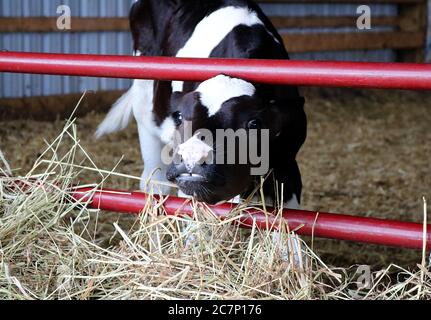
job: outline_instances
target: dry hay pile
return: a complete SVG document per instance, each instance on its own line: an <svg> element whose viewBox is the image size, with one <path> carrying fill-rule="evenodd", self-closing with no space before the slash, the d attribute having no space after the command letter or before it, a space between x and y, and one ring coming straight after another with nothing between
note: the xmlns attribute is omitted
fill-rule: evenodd
<svg viewBox="0 0 431 320"><path fill-rule="evenodd" d="M423 221L422 196L431 199L431 173L429 163L431 151L431 116L428 103L431 98L431 93L366 90L328 89L302 88L307 99L306 108L309 120L308 137L298 156L304 185L301 206L305 210L318 210L397 220L419 222ZM64 121L44 121L33 114L33 105L26 105L27 113L21 112L21 120L0 116L0 148L14 168L15 175L25 175L33 166L45 146L44 140L53 141L64 126ZM92 112L81 116L77 121L81 146L91 155L91 159L101 168L108 169L116 165L116 171L139 177L143 169L136 124L132 123L127 129L95 141L93 136L98 124L103 120L105 114ZM375 272L392 263L413 269L421 258L421 251L323 239L315 239L313 248L326 263L347 268L355 264L370 265ZM106 179L106 187L129 190L138 189L139 181L116 174ZM75 183L83 184L100 180L99 171L83 170ZM88 93L79 108L100 110ZM76 104L76 99L56 102L70 113ZM52 113L46 112L50 119L56 119Z"/></svg>
<svg viewBox="0 0 431 320"><path fill-rule="evenodd" d="M370 287L358 289L356 267L347 269L327 266L306 243L301 241L301 251L304 257L302 265L283 259L281 251L270 233L254 229L246 231L217 220L208 212L197 210L194 219L160 216L162 209L159 205L149 205L140 217L127 217L86 209L85 205L71 201L69 186L80 181L80 176L89 171L98 173L99 179L95 187L103 186L108 176L116 176L115 170L100 171L79 143L74 122L69 122L59 136L45 150L27 175L17 176L0 152L0 299L170 299L175 298L194 299L431 299L431 275L425 257L413 272L391 264L385 269L371 274ZM286 247L291 239L285 232L280 241ZM237 213L232 215L232 220L239 218ZM190 227L184 228L185 221Z"/></svg>

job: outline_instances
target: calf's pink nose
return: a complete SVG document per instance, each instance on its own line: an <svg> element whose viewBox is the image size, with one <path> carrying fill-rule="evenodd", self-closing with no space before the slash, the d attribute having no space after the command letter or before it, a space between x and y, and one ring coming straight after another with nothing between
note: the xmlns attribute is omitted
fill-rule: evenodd
<svg viewBox="0 0 431 320"><path fill-rule="evenodd" d="M188 172L192 173L193 168L199 163L207 159L210 153L213 149L200 139L199 139L197 134L178 147L178 153L182 158Z"/></svg>

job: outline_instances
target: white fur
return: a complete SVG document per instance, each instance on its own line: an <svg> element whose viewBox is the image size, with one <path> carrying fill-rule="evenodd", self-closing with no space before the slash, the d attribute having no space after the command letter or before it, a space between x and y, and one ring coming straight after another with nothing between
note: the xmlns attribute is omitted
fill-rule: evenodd
<svg viewBox="0 0 431 320"><path fill-rule="evenodd" d="M95 134L96 138L100 138L104 135L119 131L125 129L130 122L132 115L134 111L134 106L137 102L136 99L139 99L141 83L144 80L135 80L132 86L113 106L104 120L99 126ZM140 56L141 52L138 50L133 52L133 56Z"/></svg>
<svg viewBox="0 0 431 320"><path fill-rule="evenodd" d="M237 196L230 200L229 202L235 204L239 204L241 201L241 197L242 196L238 195Z"/></svg>
<svg viewBox="0 0 431 320"><path fill-rule="evenodd" d="M98 137L124 128L133 114L137 122L139 134L139 138L144 167L140 185L141 190L148 192L154 192L163 194L167 194L171 191L169 187L149 183L150 178L157 181L166 182L166 167L161 160L161 152L163 145L160 136L160 129L155 125L152 109L153 111L154 80L134 80L133 84L130 90L121 97L98 128L96 135ZM134 54L139 56L139 53Z"/></svg>
<svg viewBox="0 0 431 320"><path fill-rule="evenodd" d="M298 199L296 195L297 194L293 194L292 198L288 201L284 203L283 207L286 208L298 210L300 207Z"/></svg>
<svg viewBox="0 0 431 320"><path fill-rule="evenodd" d="M167 117L163 122L160 127L159 134L161 140L166 144L170 145L173 141L176 129L175 123L171 117Z"/></svg>
<svg viewBox="0 0 431 320"><path fill-rule="evenodd" d="M201 58L205 58L209 57L211 53L228 34L236 27L240 25L252 26L258 24L263 26L263 22L258 18L256 12L250 11L248 8L228 6L220 9L213 12L198 23L192 35L186 43L183 48L179 50L176 56L178 57ZM183 86L184 82L180 81L172 81L172 87L173 91L183 91Z"/></svg>
<svg viewBox="0 0 431 320"><path fill-rule="evenodd" d="M287 234L286 238L287 243L282 241L283 237L279 231L275 231L272 235L272 241L276 244L281 255L281 259L286 262L292 261L293 265L300 269L304 269L304 265L308 262L306 256L302 254L300 237L296 234Z"/></svg>
<svg viewBox="0 0 431 320"><path fill-rule="evenodd" d="M285 243L282 243L282 235L278 232L274 232L272 236L273 241L279 248L282 258L282 260L287 262L292 259L295 266L301 269L303 269L306 262L306 257L302 254L301 249L301 241L299 237L295 234L289 234L287 237L287 247L284 246ZM283 207L296 210L300 208L300 206L296 194L293 194L291 199L284 203Z"/></svg>
<svg viewBox="0 0 431 320"><path fill-rule="evenodd" d="M188 199L192 199L193 197L188 195L184 193L180 190L178 192L178 197Z"/></svg>
<svg viewBox="0 0 431 320"><path fill-rule="evenodd" d="M165 186L153 185L149 183L150 178L163 182L167 181L166 178L166 169L161 160L161 152L163 145L159 136L160 130L154 122L153 114L154 80L134 80L132 87L117 101L102 123L100 124L96 133L96 137L100 137L105 134L124 129L130 120L133 113L138 126L140 144L142 157L144 162L144 169L141 179L140 188L148 192L154 191L158 193L167 194L170 192L170 188ZM137 50L132 54L135 56L140 56L141 52Z"/></svg>
<svg viewBox="0 0 431 320"><path fill-rule="evenodd" d="M156 185L147 184L151 178L158 181L167 182L166 173L167 167L163 163L161 159L162 149L164 145L160 138L160 130L156 125L154 121L153 109L154 87L154 80L135 80L133 85L134 91L134 98L133 113L138 125L139 137L141 152L144 163L144 170L141 179L141 190L148 192L153 191L157 193L167 194L171 191L169 187Z"/></svg>
<svg viewBox="0 0 431 320"><path fill-rule="evenodd" d="M151 182L153 181L167 182L166 175L167 167L161 160L161 153L163 146L163 144L158 136L153 135L144 127L138 124L138 127L142 156L144 163L144 169L141 178L140 189L148 193L154 193L167 195L171 191L170 187Z"/></svg>
<svg viewBox="0 0 431 320"><path fill-rule="evenodd" d="M122 130L127 127L130 122L132 116L133 102L134 95L133 94L133 88L132 88L124 94L113 106L102 123L99 125L95 135L97 139L106 134L107 134Z"/></svg>
<svg viewBox="0 0 431 320"><path fill-rule="evenodd" d="M211 116L215 115L220 109L223 103L229 99L245 95L249 96L253 96L256 90L252 84L243 80L222 75L219 75L200 84L196 91L200 93L200 98L201 102L208 110L208 115Z"/></svg>

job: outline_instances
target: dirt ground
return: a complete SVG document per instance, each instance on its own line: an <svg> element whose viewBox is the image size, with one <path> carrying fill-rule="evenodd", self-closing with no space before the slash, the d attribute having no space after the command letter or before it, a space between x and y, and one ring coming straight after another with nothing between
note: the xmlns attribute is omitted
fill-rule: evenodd
<svg viewBox="0 0 431 320"><path fill-rule="evenodd" d="M303 209L327 211L419 222L423 221L422 196L431 199L431 174L430 167L431 145L431 114L429 110L430 93L415 93L411 92L332 89L309 89L302 89L307 100L306 109L309 120L308 138L298 157L304 184L302 204ZM116 171L139 177L142 167L136 127L133 123L126 131L94 141L93 134L98 123L103 119L103 114L92 113L78 120L78 134L82 145L100 169L111 170L124 155ZM0 148L13 168L23 175L29 170L38 156L45 148L47 142L57 137L64 125L64 121L44 122L25 120L8 121L3 119L0 123ZM394 263L411 268L421 261L421 252L327 240L315 240L314 249L327 264L343 267L359 264L368 264L378 268ZM105 185L115 188L138 189L138 182L113 176ZM86 174L79 182L83 184L94 181L98 174Z"/></svg>

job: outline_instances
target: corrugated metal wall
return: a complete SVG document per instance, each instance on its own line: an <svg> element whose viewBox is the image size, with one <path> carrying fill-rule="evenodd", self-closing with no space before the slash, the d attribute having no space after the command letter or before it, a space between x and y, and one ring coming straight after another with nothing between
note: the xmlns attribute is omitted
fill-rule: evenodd
<svg viewBox="0 0 431 320"><path fill-rule="evenodd" d="M107 32L105 33L30 33L0 34L0 46L1 50L20 51L52 52L73 53L110 54L131 54L132 49L131 38L128 32ZM28 75L0 74L0 97L10 97L33 96L75 93L87 90L100 90L123 89L128 88L130 80L48 76ZM73 16L97 16L101 17L122 16L127 16L133 0L6 0L0 0L0 16L57 16L57 7L61 5L69 5Z"/></svg>
<svg viewBox="0 0 431 320"><path fill-rule="evenodd" d="M353 16L357 15L357 9L358 5L340 4L267 4L261 6L268 15L303 16ZM291 59L320 60L337 60L360 61L371 61L390 62L395 60L395 54L393 50L362 50L358 51L315 52L311 53L299 53L291 54ZM281 30L284 32L296 33L331 32L368 32L391 31L391 28L381 27L372 27L371 31L360 31L356 28L322 28L316 29L306 28ZM386 4L375 4L370 6L372 15L379 16L396 16L398 10L396 5Z"/></svg>
<svg viewBox="0 0 431 320"><path fill-rule="evenodd" d="M130 55L132 46L130 35L126 32L101 32L97 33L30 33L0 34L0 49L14 51L55 52L72 53L113 54ZM81 92L85 90L100 90L123 89L129 87L130 81L121 79L105 79L28 75L0 74L0 97L22 97L74 93ZM0 16L25 16L56 16L57 6L62 5L70 5L72 16L97 16L102 17L127 16L130 7L133 0L0 0ZM262 7L269 15L273 14L291 16L324 15L332 16L341 15L355 15L357 6L353 5L321 5L283 4L277 5L267 4ZM372 61L393 61L394 53L390 50L378 50L376 51L365 51L327 52L304 54L293 54L292 59L318 59ZM393 5L371 5L372 13L376 15L397 15L397 8ZM316 29L298 30L290 29L286 32L316 32ZM334 32L335 29L319 29L318 32ZM352 31L352 29L343 28L335 31ZM374 28L373 31L381 31L381 28Z"/></svg>

